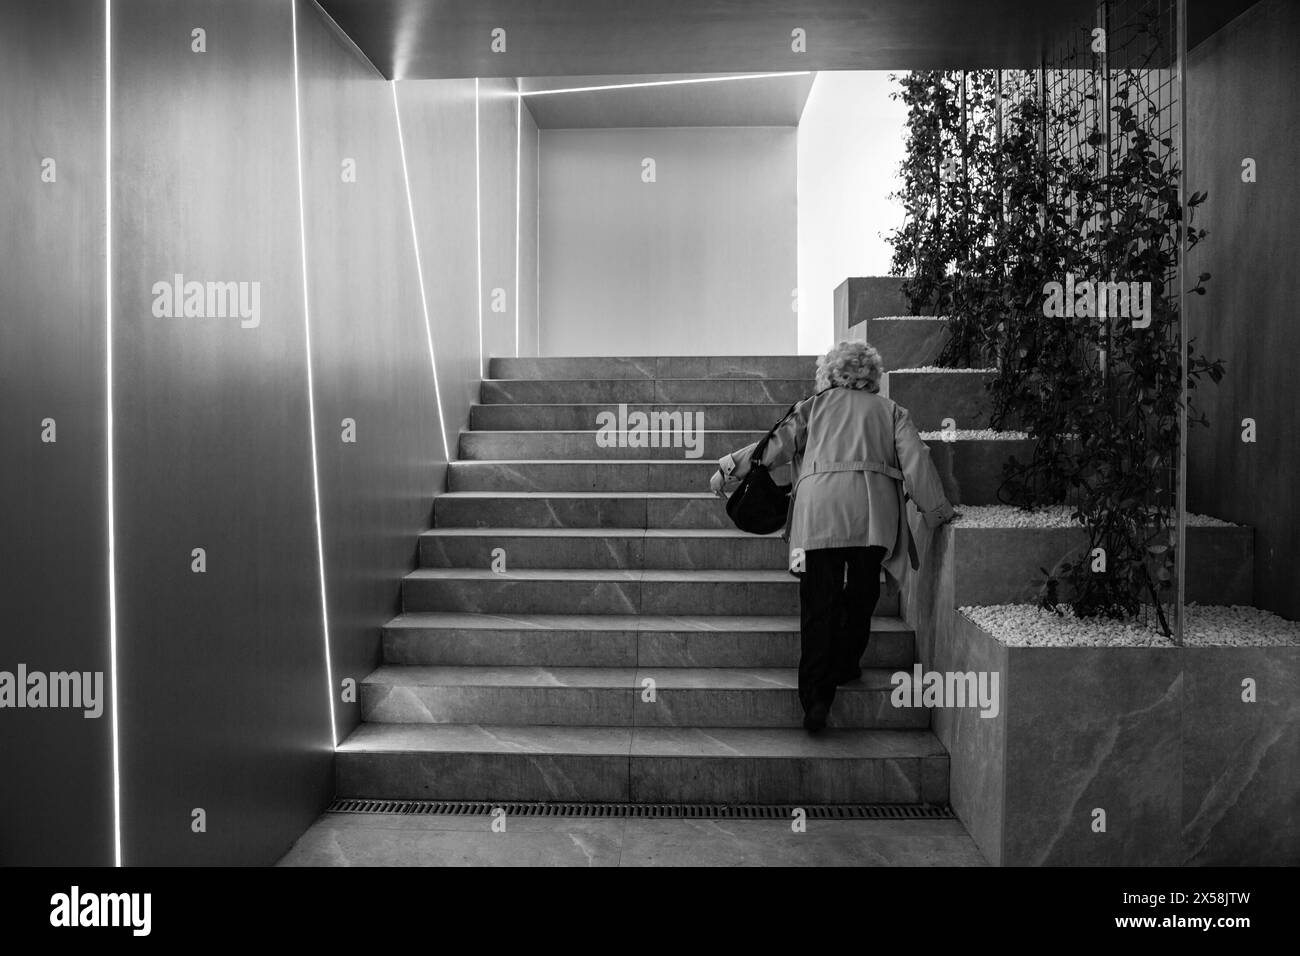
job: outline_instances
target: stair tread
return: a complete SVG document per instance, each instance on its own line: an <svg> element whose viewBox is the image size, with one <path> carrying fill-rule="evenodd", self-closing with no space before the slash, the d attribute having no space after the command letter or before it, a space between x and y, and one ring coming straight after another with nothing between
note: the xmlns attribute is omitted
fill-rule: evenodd
<svg viewBox="0 0 1300 956"><path fill-rule="evenodd" d="M629 382L655 381L660 382L706 382L722 384L753 382L767 382L784 383L813 381L813 377L795 377L737 376L724 378L674 375L676 376L658 376L652 379L606 378L567 378L563 379L530 377L526 378L513 377L505 378L483 378L481 381L495 383L536 383L540 382L558 385L580 383L622 384Z"/></svg>
<svg viewBox="0 0 1300 956"><path fill-rule="evenodd" d="M591 491L585 492L571 491L460 491L441 493L434 501L448 498L459 499L538 499L561 498L591 499L606 498L629 499L651 498L670 499L708 499L717 497L710 491L692 492L667 492L649 491L627 492L605 491Z"/></svg>
<svg viewBox="0 0 1300 956"><path fill-rule="evenodd" d="M632 465L644 467L648 464L661 465L690 465L698 467L702 464L716 464L716 459L635 459L595 458L591 459L569 458L553 458L543 459L535 458L505 459L462 459L449 463L453 467L469 465L478 467L508 465L536 465L551 466L559 464L570 465Z"/></svg>
<svg viewBox="0 0 1300 956"><path fill-rule="evenodd" d="M419 628L567 630L624 630L662 632L669 631L799 631L800 623L798 616L685 615L681 616L631 615L563 615L533 614L508 615L467 612L408 612L398 616L387 624L387 628ZM872 630L876 632L893 631L910 633L913 629L902 619L891 615L872 618Z"/></svg>
<svg viewBox="0 0 1300 956"><path fill-rule="evenodd" d="M653 678L658 690L742 690L787 692L797 689L797 669L789 668L679 667L587 667L382 665L364 679L364 684L390 686L489 687L612 689L638 690L645 678ZM897 671L889 668L864 668L859 679L840 687L839 693L892 690L891 676Z"/></svg>
<svg viewBox="0 0 1300 956"><path fill-rule="evenodd" d="M732 528L627 528L581 527L577 528L527 527L443 527L428 529L420 533L422 537L471 537L490 536L551 537L655 537L674 538L678 537L697 538L758 539L780 540L781 532L775 532L765 535L755 535Z"/></svg>
<svg viewBox="0 0 1300 956"><path fill-rule="evenodd" d="M688 401L684 402L664 401L631 401L629 402L504 402L472 403L471 408L513 409L518 408L559 408L582 407L609 409L611 405L626 405L629 409L646 408L722 407L753 407L785 410L790 403L768 402L750 402Z"/></svg>
<svg viewBox="0 0 1300 956"><path fill-rule="evenodd" d="M509 755L669 756L735 759L758 758L888 759L929 757L942 758L948 754L930 729L883 729L829 728L814 736L799 728L633 727L451 724L365 724L360 725L338 747L339 753L483 753Z"/></svg>
<svg viewBox="0 0 1300 956"><path fill-rule="evenodd" d="M452 568L419 568L406 574L407 580L533 580L556 581L618 581L751 582L760 581L797 583L797 579L789 572L781 569L697 569L541 568L519 569L497 572L487 568L456 567Z"/></svg>
<svg viewBox="0 0 1300 956"><path fill-rule="evenodd" d="M579 429L535 429L519 428L497 429L462 429L461 435L496 437L513 434L564 435L576 435L593 436L603 432L617 434L624 433L617 430L605 429L598 427ZM765 428L747 428L713 429L706 428L698 430L697 434L746 435L765 432Z"/></svg>

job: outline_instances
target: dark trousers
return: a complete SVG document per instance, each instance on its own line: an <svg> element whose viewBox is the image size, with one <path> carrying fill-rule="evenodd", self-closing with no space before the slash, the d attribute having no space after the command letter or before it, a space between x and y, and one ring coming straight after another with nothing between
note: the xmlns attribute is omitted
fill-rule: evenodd
<svg viewBox="0 0 1300 956"><path fill-rule="evenodd" d="M838 679L857 671L869 640L871 618L879 597L881 563L886 551L883 547L816 548L805 552L805 569L800 577L801 623L801 651L798 680L800 700L806 712L817 699L829 706L833 700Z"/></svg>

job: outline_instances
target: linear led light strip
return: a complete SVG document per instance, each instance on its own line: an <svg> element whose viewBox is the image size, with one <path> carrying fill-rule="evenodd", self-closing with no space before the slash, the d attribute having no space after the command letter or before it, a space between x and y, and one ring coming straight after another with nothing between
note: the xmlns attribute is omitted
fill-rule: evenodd
<svg viewBox="0 0 1300 956"><path fill-rule="evenodd" d="M560 89L521 91L518 96L540 96L569 93L590 92L625 89L722 82L793 76L808 75L813 71L793 71L768 73L744 74L732 76L710 77L600 85Z"/></svg>
<svg viewBox="0 0 1300 956"><path fill-rule="evenodd" d="M412 197L396 84L390 81L395 121L397 128L399 147L406 193L409 217L423 314L439 419L439 430L444 448L445 461L451 462L452 458L447 440L442 408L434 342L426 295L416 220Z"/></svg>
<svg viewBox="0 0 1300 956"><path fill-rule="evenodd" d="M536 130L535 148L536 164L536 223L535 256L536 260L535 291L535 314L536 330L535 349L536 355L541 356L540 341L541 328L540 317L541 304L540 287L541 246L540 238L541 210L541 177L540 126Z"/></svg>
<svg viewBox="0 0 1300 956"><path fill-rule="evenodd" d="M480 81L475 77L475 177L477 296L479 361L479 373L480 379L485 374L483 341L482 264L481 193L480 186L481 173L480 154L480 112L479 99Z"/></svg>
<svg viewBox="0 0 1300 956"><path fill-rule="evenodd" d="M520 213L521 201L520 188L521 178L522 98L516 96L516 184L515 275L514 306L515 318L515 356L519 357L520 331L519 284L520 262Z"/></svg>
<svg viewBox="0 0 1300 956"><path fill-rule="evenodd" d="M105 26L105 158L106 235L105 278L106 390L106 457L109 635L113 801L113 834L114 866L122 867L121 791L117 667L117 608L116 604L114 490L113 343L112 280L113 276L112 235L113 212L112 205L112 95L111 20L112 0L105 0L104 10Z"/></svg>
<svg viewBox="0 0 1300 956"><path fill-rule="evenodd" d="M319 471L315 427L316 420L312 363L304 189L299 81L299 64L297 34L296 0L289 0L291 11L296 147L303 301L304 309L304 330L309 408L309 429L318 567L322 617L322 632L326 670L330 725L329 739L331 751L337 747L332 664L329 642L329 628L322 521L320 507Z"/></svg>

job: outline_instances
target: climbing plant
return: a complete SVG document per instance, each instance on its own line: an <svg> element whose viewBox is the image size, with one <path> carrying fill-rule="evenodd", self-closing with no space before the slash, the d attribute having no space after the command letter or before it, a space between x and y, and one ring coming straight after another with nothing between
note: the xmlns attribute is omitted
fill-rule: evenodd
<svg viewBox="0 0 1300 956"><path fill-rule="evenodd" d="M892 272L903 277L903 290L915 311L937 300L952 257L949 248L955 237L946 224L941 199L944 164L950 146L944 136L944 122L951 116L950 75L940 71L917 71L890 78L901 86L890 97L902 101L908 108L905 153L899 172L901 188L889 197L903 205L904 224L888 237L893 247Z"/></svg>
<svg viewBox="0 0 1300 956"><path fill-rule="evenodd" d="M1178 273L1180 244L1194 245L1206 236L1190 220L1204 193L1180 201L1180 165L1170 127L1169 71L1150 67L1161 33L1139 23L1133 33L1149 52L1147 62L1130 56L1123 67L957 74L928 72L898 78L909 117L900 199L906 212L904 226L893 234L894 266L915 309L926 306L949 317L950 338L939 360L947 366L995 365L990 384L994 427L1024 429L1035 439L1028 459L1007 462L999 498L1027 509L1067 503L1087 534L1087 549L1049 572L1043 584L1043 604L1070 607L1080 616L1132 617L1151 607L1164 634L1172 633L1164 607L1175 579L1176 487L1184 379L1190 391L1205 378L1218 383L1225 369L1180 340ZM1208 274L1199 275L1189 291L1203 295ZM1206 423L1188 407L1189 424Z"/></svg>

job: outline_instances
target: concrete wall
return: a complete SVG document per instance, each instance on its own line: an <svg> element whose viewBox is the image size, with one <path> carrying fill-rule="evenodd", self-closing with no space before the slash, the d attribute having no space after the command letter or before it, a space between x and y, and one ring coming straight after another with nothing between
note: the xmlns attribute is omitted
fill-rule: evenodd
<svg viewBox="0 0 1300 956"><path fill-rule="evenodd" d="M299 2L298 14L307 269L312 338L312 357L330 641L335 687L348 678L359 682L379 663L379 626L399 610L397 580L416 563L412 531L429 525L433 496L444 487L445 459L407 204L392 88L309 3ZM335 696L338 738L345 736L360 720L360 704ZM355 423L355 436L345 436L345 421ZM313 550L315 541L303 543L305 557Z"/></svg>
<svg viewBox="0 0 1300 956"><path fill-rule="evenodd" d="M476 401L484 353L479 309L489 304L478 295L478 190L476 185L480 158L476 156L476 83L471 80L401 82L397 84L410 184L427 301L431 317L446 438L452 459L456 456L459 430L467 424L470 404Z"/></svg>
<svg viewBox="0 0 1300 956"><path fill-rule="evenodd" d="M798 126L798 269L799 301L798 330L800 354L825 353L835 342L833 292L850 276L889 276L893 250L883 235L902 225L902 207L888 197L899 187L898 168L904 157L905 105L888 97L898 86L888 80L888 72L868 71L825 72L818 72Z"/></svg>
<svg viewBox="0 0 1300 956"><path fill-rule="evenodd" d="M513 96L493 88L476 160L474 81L402 91L417 229L411 226L393 90L308 0L115 0L112 27L112 185L106 186L104 5L30 0L0 7L0 154L0 205L5 223L0 268L0 388L7 467L0 472L0 531L7 542L0 591L6 621L0 669L109 671L108 304L111 308L113 453L122 862L129 864L271 864L316 816L332 793L333 746L360 718L340 683L363 677L378 659L380 626L397 611L401 575L415 564L415 547L478 385L477 258L507 272L513 311L517 149ZM110 865L115 861L110 701L99 720L82 718L80 710L5 710L0 725L0 862ZM249 317L163 315L157 287L180 274L190 281L257 284L258 311ZM430 322L426 328L414 237L420 238ZM495 186L478 206L475 170ZM44 157L56 160L54 182L41 182ZM104 257L112 227L111 304ZM56 442L41 441L45 418L54 419ZM295 103L294 18L301 86ZM204 29L204 51L195 51L193 29ZM438 348L436 390L429 334Z"/></svg>
<svg viewBox="0 0 1300 956"><path fill-rule="evenodd" d="M486 79L479 82L479 196L481 224L484 348L485 358L493 355L512 356L517 354L518 306L516 288L515 235L519 208L515 200L518 179L516 158L517 114L521 110L514 80ZM493 157L508 157L510 162L492 162Z"/></svg>
<svg viewBox="0 0 1300 956"><path fill-rule="evenodd" d="M1294 227L1300 216L1300 196L1295 185L1300 162L1300 64L1294 52L1300 43L1300 6L1283 0L1266 0L1255 5L1189 54L1188 66L1188 186L1210 194L1198 211L1194 222L1209 229L1209 237L1189 256L1190 271L1212 273L1205 297L1194 297L1188 321L1199 350L1226 361L1227 376L1219 386L1207 385L1197 391L1194 403L1210 416L1210 429L1194 428L1189 442L1188 485L1189 509L1250 525L1256 529L1254 603L1293 619L1300 618L1300 589L1294 563L1300 554L1300 506L1294 488L1295 463L1300 460L1300 434L1296 430L1295 356L1300 355L1300 326L1294 318L1300 295ZM1257 182L1242 182L1242 160L1249 157L1257 162ZM1242 443L1242 419L1256 421L1258 442Z"/></svg>
<svg viewBox="0 0 1300 956"><path fill-rule="evenodd" d="M520 144L519 205L520 215L519 238L519 290L518 299L520 312L519 355L530 356L539 355L539 306L540 278L538 249L539 236L540 133L532 114L525 103L520 110L521 139Z"/></svg>
<svg viewBox="0 0 1300 956"><path fill-rule="evenodd" d="M792 295L796 285L796 130L792 127L547 130L541 131L541 355L628 355L795 354L797 323ZM655 182L642 181L643 160L655 159Z"/></svg>
<svg viewBox="0 0 1300 956"><path fill-rule="evenodd" d="M0 4L0 240L0 531L0 611L0 670L14 674L19 663L39 672L109 672L107 563L104 269L105 227L103 10L76 0ZM0 864L103 864L112 862L112 794L110 718L86 719L79 710L0 710ZM42 161L53 159L54 182L42 182ZM54 441L42 441L45 419L53 419Z"/></svg>

